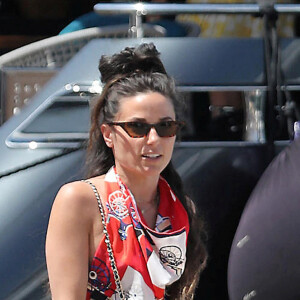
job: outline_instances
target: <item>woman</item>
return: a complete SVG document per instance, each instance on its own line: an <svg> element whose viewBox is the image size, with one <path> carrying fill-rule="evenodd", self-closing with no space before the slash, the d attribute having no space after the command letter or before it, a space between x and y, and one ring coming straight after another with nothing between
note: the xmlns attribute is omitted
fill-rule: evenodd
<svg viewBox="0 0 300 300"><path fill-rule="evenodd" d="M143 44L135 48L128 48L110 57L102 56L99 67L104 88L93 109L87 160L89 180L84 182L74 182L67 184L61 188L54 202L49 223L46 245L46 254L50 285L53 299L104 299L108 297L115 299L192 299L199 277L200 272L205 263L206 253L200 238L202 229L192 202L183 192L181 180L170 162L176 136L182 124L177 118L178 100L173 80L167 75L154 44Z"/></svg>

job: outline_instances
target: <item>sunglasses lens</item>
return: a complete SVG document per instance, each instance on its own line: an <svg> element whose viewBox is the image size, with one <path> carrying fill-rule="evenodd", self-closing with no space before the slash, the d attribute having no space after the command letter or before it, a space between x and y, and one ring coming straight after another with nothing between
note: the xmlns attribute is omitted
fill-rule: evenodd
<svg viewBox="0 0 300 300"><path fill-rule="evenodd" d="M183 126L183 122L171 121L162 121L162 122L155 124L150 124L142 122L115 122L109 123L107 124L114 125L118 125L122 127L127 133L130 137L135 138L139 138L144 137L148 135L151 128L154 127L157 133L160 137L171 137L177 134L178 130Z"/></svg>
<svg viewBox="0 0 300 300"><path fill-rule="evenodd" d="M127 122L129 123L125 123L125 128L127 133L132 137L142 137L147 135L148 130L148 126L146 123L138 122Z"/></svg>
<svg viewBox="0 0 300 300"><path fill-rule="evenodd" d="M180 123L179 123L175 121L165 121L167 122L162 122L158 123L155 127L157 132L160 137L171 137L175 135L180 127Z"/></svg>

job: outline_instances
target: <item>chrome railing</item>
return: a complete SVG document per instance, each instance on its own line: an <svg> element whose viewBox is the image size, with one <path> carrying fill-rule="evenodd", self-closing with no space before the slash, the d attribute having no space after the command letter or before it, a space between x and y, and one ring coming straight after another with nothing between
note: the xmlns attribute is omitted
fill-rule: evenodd
<svg viewBox="0 0 300 300"><path fill-rule="evenodd" d="M272 13L279 14L300 14L300 4L278 4L270 5L248 4L187 4L153 3L145 3L139 2L137 3L99 3L94 6L94 11L100 14L129 14L129 19L130 29L129 27L130 36L139 38L143 37L142 22L142 17L146 15L166 15L189 14L250 14L261 15L261 16Z"/></svg>

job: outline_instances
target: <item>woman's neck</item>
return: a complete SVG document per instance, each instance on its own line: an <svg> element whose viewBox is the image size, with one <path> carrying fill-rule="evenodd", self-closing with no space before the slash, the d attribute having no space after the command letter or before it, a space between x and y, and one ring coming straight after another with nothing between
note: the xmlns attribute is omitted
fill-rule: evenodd
<svg viewBox="0 0 300 300"><path fill-rule="evenodd" d="M153 203L157 201L157 194L159 175L155 176L138 176L135 174L131 174L127 172L126 173L118 170L118 167L117 169L118 175L119 175L124 183L129 189L134 196L135 199L138 205L141 204L148 204Z"/></svg>

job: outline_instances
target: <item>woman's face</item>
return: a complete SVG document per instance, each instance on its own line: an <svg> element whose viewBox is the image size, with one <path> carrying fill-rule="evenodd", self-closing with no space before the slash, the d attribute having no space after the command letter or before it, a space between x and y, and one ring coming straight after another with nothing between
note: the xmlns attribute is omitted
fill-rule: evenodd
<svg viewBox="0 0 300 300"><path fill-rule="evenodd" d="M158 176L170 161L172 154L175 140L175 136L171 137L160 137L156 132L155 128L151 128L147 136L136 138L130 137L121 126L103 124L101 128L106 144L112 148L114 154L116 167L119 174L124 176ZM161 121L166 121L175 120L175 114L173 105L171 101L159 93L155 92L149 92L130 97L127 97L120 100L119 112L117 114L114 122L130 122L135 121L147 123L157 123Z"/></svg>

